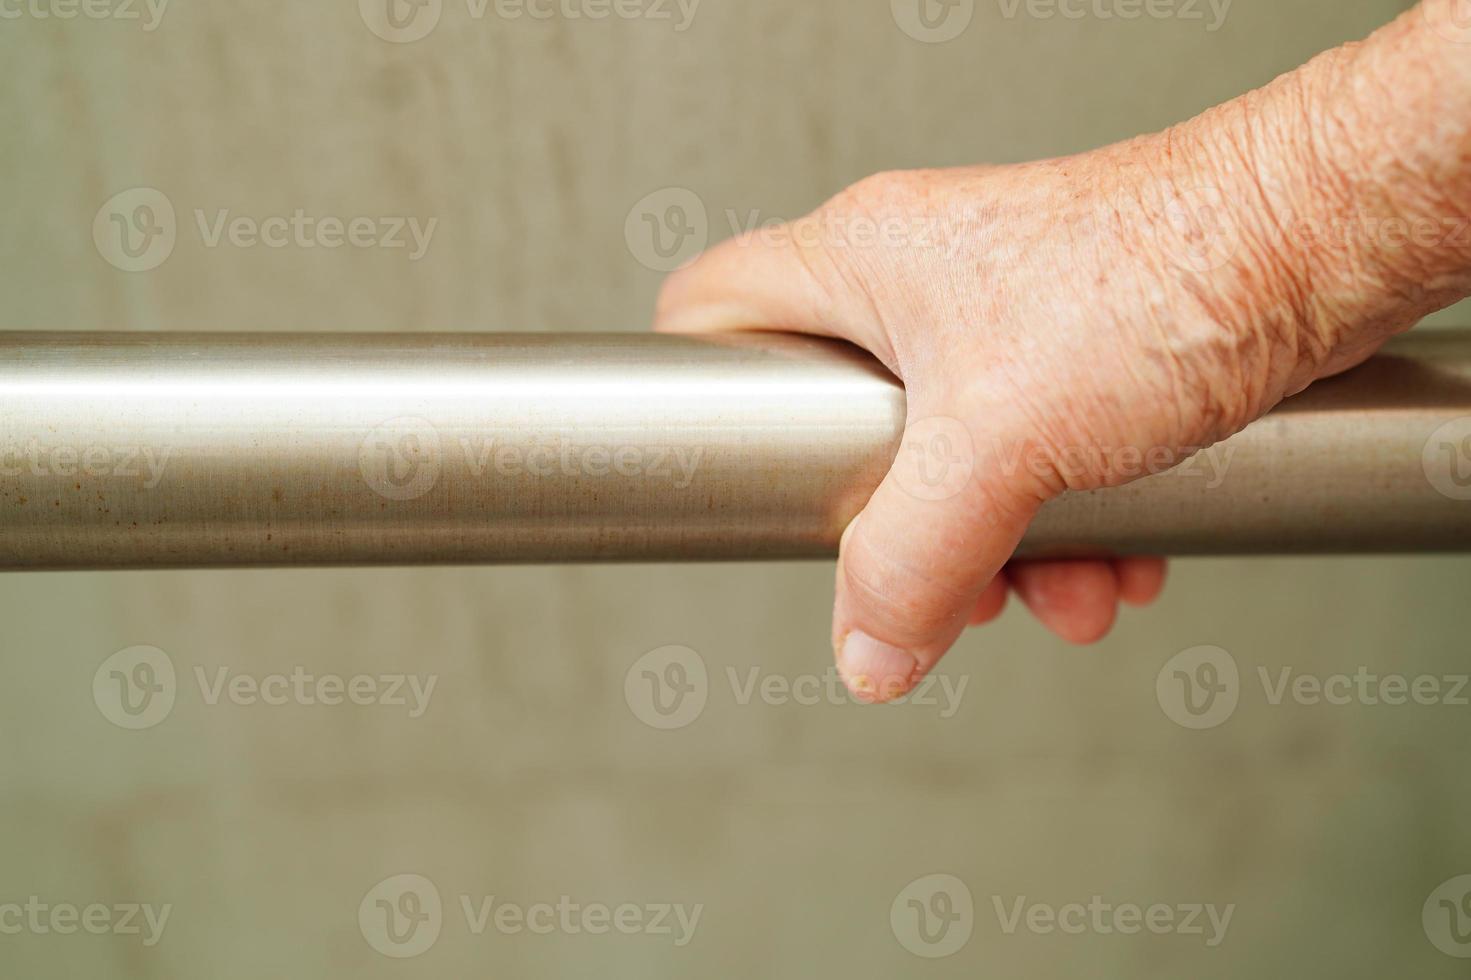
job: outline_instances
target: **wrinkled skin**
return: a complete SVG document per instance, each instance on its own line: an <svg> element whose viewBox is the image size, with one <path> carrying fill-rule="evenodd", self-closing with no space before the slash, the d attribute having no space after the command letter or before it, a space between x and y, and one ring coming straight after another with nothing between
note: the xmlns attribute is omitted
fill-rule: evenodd
<svg viewBox="0 0 1471 980"><path fill-rule="evenodd" d="M843 538L832 635L842 676L859 698L880 702L902 695L940 659L964 628L996 618L1013 590L1042 622L1067 640L1090 644L1109 632L1121 603L1148 605L1164 586L1164 562L1150 559L1015 563L1010 558L1038 506L1062 492L1117 485L1140 476L1139 458L1173 463L1232 434L1317 379L1347 369L1371 355L1388 337L1471 292L1471 233L1456 230L1471 208L1471 47L1435 28L1452 0L1430 0L1363 44L1339 49L1262 89L1171 130L1074 157L1022 165L882 174L858 183L801 221L727 241L670 278L660 298L656 327L668 331L779 329L842 337L874 353L907 385L910 427L896 466ZM942 454L962 473L957 482L936 488L913 469Z"/></svg>

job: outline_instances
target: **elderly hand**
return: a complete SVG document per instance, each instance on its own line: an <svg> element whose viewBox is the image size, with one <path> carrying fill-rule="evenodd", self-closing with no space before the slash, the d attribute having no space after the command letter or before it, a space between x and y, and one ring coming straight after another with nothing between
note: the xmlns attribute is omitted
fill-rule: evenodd
<svg viewBox="0 0 1471 980"><path fill-rule="evenodd" d="M726 242L668 279L655 326L668 331L783 329L846 338L879 357L907 386L910 413L904 447L886 480L844 536L837 574L833 637L841 674L858 697L878 702L900 696L932 668L966 626L995 618L1013 589L1040 620L1069 641L1092 643L1109 631L1119 603L1146 604L1161 592L1165 566L1153 559L1008 562L1038 506L1063 492L1112 486L1141 475L1139 460L1175 462L1234 433L1310 383L1366 359L1386 338L1471 292L1471 32L1455 19L1457 0L1431 0L1361 44L1338 49L1268 86L1166 132L1070 158L1021 165L881 174L847 189L805 219ZM916 469L936 445L960 455L959 478L939 481Z"/></svg>

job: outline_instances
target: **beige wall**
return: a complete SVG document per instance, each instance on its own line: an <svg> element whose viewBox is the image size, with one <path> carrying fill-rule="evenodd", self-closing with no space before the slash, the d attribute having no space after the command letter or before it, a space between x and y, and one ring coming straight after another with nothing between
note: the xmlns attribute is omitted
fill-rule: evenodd
<svg viewBox="0 0 1471 980"><path fill-rule="evenodd" d="M158 944L133 936L0 934L0 975L164 978L600 976L1001 977L1463 976L1464 967L1430 944L1420 910L1438 884L1471 870L1464 759L1471 708L1270 705L1256 671L1450 673L1465 670L1465 560L1183 562L1160 609L1130 615L1099 650L1067 650L1018 613L966 640L946 665L951 684L966 683L957 710L742 702L726 671L795 677L827 670L827 566L209 573L8 576L0 585L6 682L0 685L0 902L171 904ZM902 33L884 0L703 0L685 32L658 20L472 19L463 0L445 0L438 27L418 43L392 44L371 34L353 4L174 0L153 32L127 21L0 19L0 162L6 219L0 243L0 328L641 330L660 279L624 236L629 209L659 188L686 187L704 202L712 239L728 234L727 210L792 217L855 178L883 168L1025 158L1078 150L1183 118L1390 18L1396 0L1236 0L1218 31L1199 21L1005 18L1002 0L977 0L971 26L948 45L921 44ZM194 211L263 217L300 208L315 216L406 215L439 220L428 252L204 247ZM1208 950L1203 936L1006 934L993 903L1088 901L1095 893L1112 902L1235 905L1225 942ZM208 704L195 670L267 675L300 667L315 674L411 673L438 677L422 718L396 707ZM510 901L703 905L691 943L660 935L470 934L459 896ZM127 275L104 262L91 238L93 215L113 194L142 185L162 190L179 214L177 247L158 269ZM431 879L446 904L440 939L416 960L380 956L359 929L358 905L380 880L409 871ZM1241 668L1241 706L1220 728L1187 731L1160 709L1155 677L1174 654L1207 643L1226 648ZM140 644L166 651L177 677L173 712L146 731L117 728L93 700L93 675L111 653ZM625 673L643 653L672 643L694 649L709 672L707 707L688 728L659 732L625 698ZM970 943L946 960L916 958L889 921L909 883L938 872L963 880L976 905Z"/></svg>

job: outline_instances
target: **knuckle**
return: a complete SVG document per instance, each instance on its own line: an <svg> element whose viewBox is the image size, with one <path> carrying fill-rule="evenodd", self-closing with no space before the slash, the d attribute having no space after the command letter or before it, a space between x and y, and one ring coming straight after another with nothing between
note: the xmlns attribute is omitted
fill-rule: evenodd
<svg viewBox="0 0 1471 980"><path fill-rule="evenodd" d="M697 282L701 273L697 268L703 260L702 258L689 265L667 274L660 285L655 302L655 323L662 323L685 306L689 298L693 284Z"/></svg>
<svg viewBox="0 0 1471 980"><path fill-rule="evenodd" d="M890 213L907 209L915 200L915 178L911 172L894 170L876 173L861 180L841 192L826 205L824 210L831 212Z"/></svg>

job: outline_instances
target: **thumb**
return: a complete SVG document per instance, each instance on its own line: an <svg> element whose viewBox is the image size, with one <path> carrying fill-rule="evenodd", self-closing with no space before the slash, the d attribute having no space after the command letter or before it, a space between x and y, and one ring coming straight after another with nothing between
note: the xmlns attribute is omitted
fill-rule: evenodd
<svg viewBox="0 0 1471 980"><path fill-rule="evenodd" d="M845 339L864 348L893 368L895 356L870 303L852 291L832 253L822 244L821 218L814 215L790 223L743 234L719 244L666 278L658 299L654 328L665 333L699 333L738 330L786 330Z"/></svg>
<svg viewBox="0 0 1471 980"><path fill-rule="evenodd" d="M1042 500L1007 484L998 441L987 439L988 451L969 425L947 414L927 415L912 409L899 454L878 491L844 535L837 572L833 638L840 673L852 692L863 701L884 702L904 695L932 669L964 629L979 597L1011 556ZM967 411L962 418L989 417ZM1007 430L987 425L990 433Z"/></svg>
<svg viewBox="0 0 1471 980"><path fill-rule="evenodd" d="M1042 499L1007 479L996 433L1026 431L1023 427L993 425L1008 416L1003 404L925 409L916 392L910 391L910 415L899 454L876 494L844 535L838 564L833 632L840 673L858 698L883 702L903 695L937 663L965 626L979 596L1008 560ZM808 218L779 228L728 240L668 278L660 295L655 328L666 332L699 332L746 328L794 330L840 337L862 346L894 369L898 359L872 303L841 272ZM974 430L961 419L987 419L987 453Z"/></svg>

